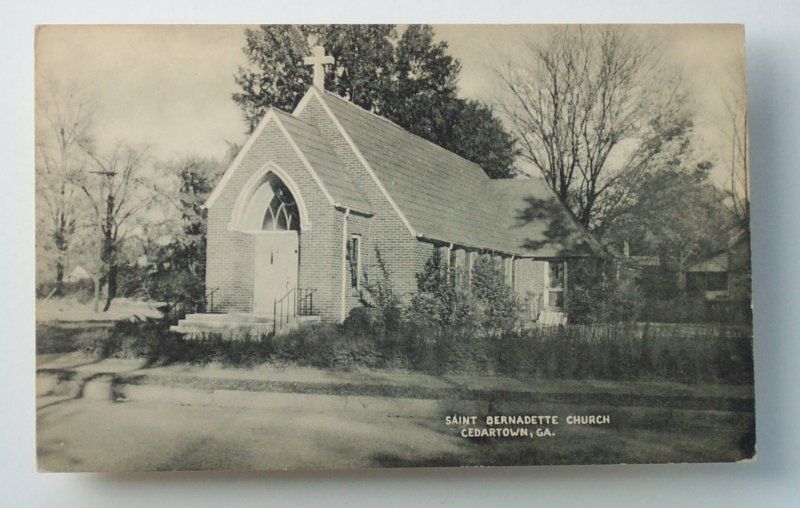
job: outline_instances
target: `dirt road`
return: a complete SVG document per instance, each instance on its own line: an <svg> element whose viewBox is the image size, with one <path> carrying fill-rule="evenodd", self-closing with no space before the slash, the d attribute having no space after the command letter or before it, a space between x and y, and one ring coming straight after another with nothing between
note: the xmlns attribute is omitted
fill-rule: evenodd
<svg viewBox="0 0 800 508"><path fill-rule="evenodd" d="M379 397L356 397L266 392L263 406L219 407L154 400L135 400L117 402L87 398L63 399L39 406L37 430L40 469L51 471L107 471L320 468L346 468L398 466L612 462L653 462L716 460L737 460L743 457L742 444L752 425L751 413L631 408L610 409L611 426L561 426L553 428L553 437L467 439L460 436L461 427L445 425L446 414L558 414L564 422L567 415L600 413L604 408L584 406L544 405L528 406L429 400L412 401Z"/></svg>

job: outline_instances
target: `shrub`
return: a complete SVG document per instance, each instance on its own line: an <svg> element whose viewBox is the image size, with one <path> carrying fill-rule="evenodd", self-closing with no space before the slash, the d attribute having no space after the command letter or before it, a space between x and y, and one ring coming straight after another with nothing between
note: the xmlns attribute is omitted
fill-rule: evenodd
<svg viewBox="0 0 800 508"><path fill-rule="evenodd" d="M362 288L360 292L360 300L366 309L353 309L357 315L348 316L349 324L346 319L345 325L369 329L370 334L384 336L388 333L396 333L402 325L403 311L401 303L392 286L390 275L379 249L375 248L375 252L378 275L375 279L371 278L367 269L364 270ZM360 329L355 332L362 333Z"/></svg>
<svg viewBox="0 0 800 508"><path fill-rule="evenodd" d="M158 301L164 302L168 308L165 318L171 322L175 322L189 313L198 311L204 307L205 291L204 281L197 275L185 270L172 270L167 266L153 268L147 275L143 283L144 290L149 298Z"/></svg>
<svg viewBox="0 0 800 508"><path fill-rule="evenodd" d="M572 321L578 323L600 323L631 322L637 320L644 300L642 293L634 278L625 278L621 281L616 278L616 268L612 262L608 261L589 259L572 263L569 278L570 289L567 293L567 311Z"/></svg>
<svg viewBox="0 0 800 508"><path fill-rule="evenodd" d="M521 313L520 305L512 288L506 284L505 276L501 268L488 256L480 256L472 269L471 292L481 309L480 315L483 329L492 334L507 333L513 331L520 319Z"/></svg>
<svg viewBox="0 0 800 508"><path fill-rule="evenodd" d="M106 327L90 329L79 332L76 338L76 342L78 350L88 355L101 358L107 358L116 353L119 348L119 340L110 328Z"/></svg>
<svg viewBox="0 0 800 508"><path fill-rule="evenodd" d="M750 301L708 301L701 295L684 294L671 299L651 299L646 301L642 310L641 317L642 321L668 323L725 323L752 324L752 313L750 307Z"/></svg>
<svg viewBox="0 0 800 508"><path fill-rule="evenodd" d="M412 298L410 311L414 319L418 319L434 327L437 334L444 333L444 329L457 330L469 329L477 326L476 317L479 311L476 307L467 288L459 283L460 277L455 267L446 265L443 261L441 254L437 248L426 261L422 271L416 274L417 284L417 291Z"/></svg>
<svg viewBox="0 0 800 508"><path fill-rule="evenodd" d="M752 335L748 327L680 325L639 325L626 323L538 327L495 334L435 327L424 321L404 319L396 330L389 332L380 323L380 310L363 308L352 312L345 324L317 324L277 336L266 334L234 337L211 334L195 339L188 339L168 331L163 323L118 323L111 327L96 327L71 330L77 348L96 357L143 358L151 365L185 362L202 364L211 362L240 367L271 363L339 369L400 367L439 375L449 373L497 373L528 378L555 379L660 380L692 384L699 383L753 384ZM60 337L53 345L59 349L64 347Z"/></svg>

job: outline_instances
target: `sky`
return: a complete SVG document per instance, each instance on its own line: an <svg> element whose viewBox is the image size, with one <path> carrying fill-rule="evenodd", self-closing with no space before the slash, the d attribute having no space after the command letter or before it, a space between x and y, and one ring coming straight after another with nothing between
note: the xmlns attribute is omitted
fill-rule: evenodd
<svg viewBox="0 0 800 508"><path fill-rule="evenodd" d="M61 86L78 86L100 105L95 118L96 137L101 144L119 140L147 147L152 156L166 160L192 155L222 158L230 142L243 143L246 138L244 120L230 96L237 90L233 77L237 67L246 63L242 50L245 27L236 25L198 25L104 26L57 25L38 28L36 40L36 77L55 81ZM739 27L731 25L645 25L633 29L643 36L656 38L662 54L662 60L669 69L680 70L696 111L696 131L712 158L724 158L727 149L720 126L724 124L725 108L719 91L724 87L744 87L743 81L734 76L743 55L743 33ZM544 33L541 25L436 25L435 30L440 39L447 41L450 54L461 60L460 95L496 103L501 85L494 72L498 64L509 62L518 65L525 60L525 39L535 39Z"/></svg>

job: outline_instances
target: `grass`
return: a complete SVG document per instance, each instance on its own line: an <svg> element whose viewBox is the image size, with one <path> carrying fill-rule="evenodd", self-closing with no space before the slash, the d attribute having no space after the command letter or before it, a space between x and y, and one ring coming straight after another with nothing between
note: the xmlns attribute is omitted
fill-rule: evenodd
<svg viewBox="0 0 800 508"><path fill-rule="evenodd" d="M143 358L152 366L180 363L204 364L213 363L238 367L252 367L263 364L285 364L346 371L357 369L404 369L432 374L499 375L522 378L629 381L666 381L687 384L753 384L752 335L749 328L720 326L574 325L559 327L542 327L494 336L463 333L442 333L408 325L394 331L360 329L341 325L320 324L278 336L269 335L232 337L213 334L190 340L169 331L165 323L138 323L118 322L112 325L92 323L50 323L37 325L37 354L78 350L98 358Z"/></svg>
<svg viewBox="0 0 800 508"><path fill-rule="evenodd" d="M108 336L114 324L102 322L72 322L68 323L36 323L36 354L66 353L79 350L81 341L93 334L97 336Z"/></svg>

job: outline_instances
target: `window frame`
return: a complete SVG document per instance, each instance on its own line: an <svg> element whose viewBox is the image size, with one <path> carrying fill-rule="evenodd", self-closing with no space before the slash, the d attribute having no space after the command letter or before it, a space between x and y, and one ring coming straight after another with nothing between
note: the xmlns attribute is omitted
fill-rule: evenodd
<svg viewBox="0 0 800 508"><path fill-rule="evenodd" d="M567 282L567 261L563 259L556 259L552 260L546 260L544 287L544 307L555 311L564 312L566 304ZM552 286L551 275L554 265L560 265L559 271L560 275L560 286ZM557 302L559 295L561 300L562 305L557 305L551 297L551 293L558 293L555 298Z"/></svg>
<svg viewBox="0 0 800 508"><path fill-rule="evenodd" d="M348 243L347 253L350 270L350 289L360 290L362 282L361 273L361 248L362 238L360 234L351 234Z"/></svg>

